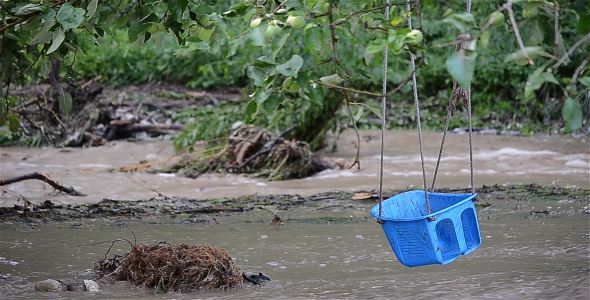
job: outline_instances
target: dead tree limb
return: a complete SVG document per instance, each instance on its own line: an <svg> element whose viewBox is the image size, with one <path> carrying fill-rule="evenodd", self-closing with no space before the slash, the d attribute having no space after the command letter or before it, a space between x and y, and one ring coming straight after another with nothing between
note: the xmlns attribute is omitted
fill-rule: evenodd
<svg viewBox="0 0 590 300"><path fill-rule="evenodd" d="M73 196L86 196L86 195L76 190L72 187L67 187L60 184L52 179L48 176L44 174L37 172L32 173L7 179L0 179L0 186L8 185L14 183L26 180L30 180L34 179L43 181L51 186L55 189L66 193Z"/></svg>

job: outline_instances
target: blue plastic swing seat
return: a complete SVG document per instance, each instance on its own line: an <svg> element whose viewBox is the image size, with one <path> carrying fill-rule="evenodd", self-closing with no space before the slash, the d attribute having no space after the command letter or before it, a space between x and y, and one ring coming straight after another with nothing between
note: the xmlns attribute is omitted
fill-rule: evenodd
<svg viewBox="0 0 590 300"><path fill-rule="evenodd" d="M481 240L478 221L473 201L478 194L428 193L432 214L427 214L424 190L416 190L399 194L386 200L382 204L382 227L392 248L398 259L403 265L410 267L437 264L444 265L450 263L461 255L467 255L479 247ZM371 215L376 219L379 215L379 209L377 204L371 210Z"/></svg>

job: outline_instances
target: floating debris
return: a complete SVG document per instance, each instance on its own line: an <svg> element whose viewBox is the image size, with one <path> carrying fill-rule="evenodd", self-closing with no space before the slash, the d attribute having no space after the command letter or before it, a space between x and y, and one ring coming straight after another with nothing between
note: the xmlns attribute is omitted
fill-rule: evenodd
<svg viewBox="0 0 590 300"><path fill-rule="evenodd" d="M188 292L200 290L225 290L242 286L243 282L242 273L225 250L207 245L171 245L167 243L161 243L157 245L134 245L128 254L124 256L118 256L98 262L97 271L99 277L104 277L122 281L128 281L133 285L145 288L154 288L158 291L165 291Z"/></svg>

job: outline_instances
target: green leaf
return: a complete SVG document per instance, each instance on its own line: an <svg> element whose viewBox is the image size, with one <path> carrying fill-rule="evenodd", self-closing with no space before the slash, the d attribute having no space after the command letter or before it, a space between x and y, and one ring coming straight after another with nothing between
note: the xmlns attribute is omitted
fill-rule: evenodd
<svg viewBox="0 0 590 300"><path fill-rule="evenodd" d="M249 34L250 42L251 40L253 46L263 46L265 43L265 32L266 30L265 26L259 26L255 28L251 30L250 30Z"/></svg>
<svg viewBox="0 0 590 300"><path fill-rule="evenodd" d="M571 98L567 98L562 109L562 116L565 122L565 128L566 132L573 132L581 128L582 124L582 108L580 103L576 100Z"/></svg>
<svg viewBox="0 0 590 300"><path fill-rule="evenodd" d="M309 9L311 10L315 7L318 2L318 0L307 0L305 1Z"/></svg>
<svg viewBox="0 0 590 300"><path fill-rule="evenodd" d="M527 101L533 99L535 91L539 89L544 83L548 82L553 83L559 85L559 83L556 79L553 74L548 71L545 71L545 66L537 68L534 72L530 74L525 85L524 98Z"/></svg>
<svg viewBox="0 0 590 300"><path fill-rule="evenodd" d="M254 66L249 66L247 69L247 76L251 79L253 80L254 85L258 86L262 86L264 85L264 81L266 77L266 74L262 68Z"/></svg>
<svg viewBox="0 0 590 300"><path fill-rule="evenodd" d="M322 50L323 41L322 40L322 31L316 24L310 23L305 26L304 31L304 43L307 50L311 52L317 52Z"/></svg>
<svg viewBox="0 0 590 300"><path fill-rule="evenodd" d="M278 41L273 42L272 47L272 57L274 60L287 42L291 33L291 30L289 30L284 33Z"/></svg>
<svg viewBox="0 0 590 300"><path fill-rule="evenodd" d="M17 16L22 16L30 14L36 12L43 11L43 6L38 4L27 4L15 8L11 11Z"/></svg>
<svg viewBox="0 0 590 300"><path fill-rule="evenodd" d="M28 44L33 45L41 43L48 43L52 41L52 33L50 30L56 23L55 16L56 12L54 10L50 10L42 17L42 23L43 25L35 35Z"/></svg>
<svg viewBox="0 0 590 300"><path fill-rule="evenodd" d="M277 72L285 76L290 77L294 77L296 78L299 71L303 65L303 59L301 56L297 55L293 55L290 60L283 64L279 65L276 66L276 68Z"/></svg>
<svg viewBox="0 0 590 300"><path fill-rule="evenodd" d="M505 64L507 62L514 61L520 65L529 63L524 53L521 49L518 49L518 50L512 53L507 55L504 60ZM526 54L532 59L539 57L539 56L552 57L549 53L545 52L542 47L535 46L533 47L525 47Z"/></svg>
<svg viewBox="0 0 590 300"><path fill-rule="evenodd" d="M70 94L66 92L64 92L64 95L58 99L58 102L60 110L66 115L68 115L71 113L72 109L72 98Z"/></svg>
<svg viewBox="0 0 590 300"><path fill-rule="evenodd" d="M299 91L300 89L300 87L298 83L290 77L288 77L288 78L284 80L282 85L283 91L290 93L295 93Z"/></svg>
<svg viewBox="0 0 590 300"><path fill-rule="evenodd" d="M320 80L323 83L333 85L338 85L345 81L340 75L336 74L332 74L332 75L321 77Z"/></svg>
<svg viewBox="0 0 590 300"><path fill-rule="evenodd" d="M91 0L88 5L87 8L86 17L90 18L93 17L97 10L98 4L98 0Z"/></svg>
<svg viewBox="0 0 590 300"><path fill-rule="evenodd" d="M8 115L8 126L10 131L14 133L19 131L20 129L20 123L18 118L17 115L10 113Z"/></svg>
<svg viewBox="0 0 590 300"><path fill-rule="evenodd" d="M369 43L365 50L365 54L374 54L383 52L384 49L386 44L386 40L384 39L376 39L369 42Z"/></svg>
<svg viewBox="0 0 590 300"><path fill-rule="evenodd" d="M590 76L584 76L586 77L582 77L577 80L584 85L584 86L588 88L589 86L590 88Z"/></svg>
<svg viewBox="0 0 590 300"><path fill-rule="evenodd" d="M63 26L64 30L66 30L79 27L84 19L85 10L81 8L77 8L72 6L71 4L66 2L60 8L57 13L57 21Z"/></svg>
<svg viewBox="0 0 590 300"><path fill-rule="evenodd" d="M261 56L256 59L256 64L259 64L263 66L274 65L278 64L271 58L267 56Z"/></svg>
<svg viewBox="0 0 590 300"><path fill-rule="evenodd" d="M451 56L447 58L446 62L446 66L448 71L451 75L461 86L465 87L469 86L473 79L475 67L475 63L477 55L476 53L466 55L462 55L458 52L454 52Z"/></svg>
<svg viewBox="0 0 590 300"><path fill-rule="evenodd" d="M256 101L252 100L250 100L247 105L246 108L245 114L248 119L252 119L257 111L258 107L258 105Z"/></svg>
<svg viewBox="0 0 590 300"><path fill-rule="evenodd" d="M448 16L442 21L448 23L449 23L456 27L461 32L467 32L469 28L473 26L475 22L474 16L472 14L466 13L456 13Z"/></svg>
<svg viewBox="0 0 590 300"><path fill-rule="evenodd" d="M138 22L134 22L129 26L128 31L128 37L130 42L133 42L137 40L139 36L145 32L147 26L145 24Z"/></svg>
<svg viewBox="0 0 590 300"><path fill-rule="evenodd" d="M590 12L583 13L585 14L580 15L580 18L578 22L577 27L578 33L583 34L585 34L590 33Z"/></svg>
<svg viewBox="0 0 590 300"><path fill-rule="evenodd" d="M46 54L50 54L52 53L59 48L59 47L63 42L65 38L65 34L64 30L60 27L55 31L53 33L52 39L53 41L51 45L47 51Z"/></svg>

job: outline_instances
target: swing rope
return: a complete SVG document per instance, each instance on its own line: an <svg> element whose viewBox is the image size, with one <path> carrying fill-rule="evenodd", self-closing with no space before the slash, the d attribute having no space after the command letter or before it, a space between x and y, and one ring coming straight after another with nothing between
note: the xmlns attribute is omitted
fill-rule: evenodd
<svg viewBox="0 0 590 300"><path fill-rule="evenodd" d="M415 61L415 57L413 53L410 53L410 58L412 69L412 77L413 95L416 112L416 117L418 130L419 146L421 165L425 198L427 214L431 214L432 213L428 195L428 191L426 179L426 175L424 162L423 147L423 142L421 122L421 117L419 101L417 90L416 68ZM412 21L411 16L408 16L408 26L411 31L412 29ZM410 13L411 9L410 1L407 1L406 9Z"/></svg>
<svg viewBox="0 0 590 300"><path fill-rule="evenodd" d="M453 90L447 108L447 115L445 121L445 125L432 182L431 191L434 192L436 180L439 168L450 120L456 108L456 104L460 98L464 99L466 103L469 128L468 134L469 144L470 178L470 186L472 194L475 194L473 163L473 156L472 133L473 132L472 121L471 89L470 85L465 88L460 87L456 81L453 81ZM387 77L388 63L388 46L386 42L384 51L383 74L383 94L381 104L381 134L380 157L379 192L378 218L377 222L382 224L383 180L384 137L386 125ZM429 200L424 162L420 106L417 91L417 86L415 58L414 54L410 52L410 58L412 69L412 81L414 104L415 104L421 164L427 214L432 214ZM466 51L471 36L468 33L459 35L457 42L456 51ZM386 0L386 4L384 14L387 21L389 19L390 11L390 1ZM467 13L471 13L472 5L472 0L466 0L466 9ZM406 11L411 12L411 5L409 0L406 3ZM411 31L412 25L411 15L408 18L408 26ZM431 222L435 218L429 218Z"/></svg>
<svg viewBox="0 0 590 300"><path fill-rule="evenodd" d="M379 187L379 207L378 218L377 222L381 224L382 222L382 209L383 193L382 195L383 187L383 171L384 149L384 139L386 124L386 107L387 97L388 57L388 45L389 44L385 43L384 53L383 72L383 79L382 90L383 94L381 104L381 133L380 156L380 164ZM386 0L385 15L386 20L389 20L390 10L390 1Z"/></svg>
<svg viewBox="0 0 590 300"><path fill-rule="evenodd" d="M473 151L472 134L473 130L472 123L472 114L471 91L470 85L466 88L460 87L456 81L453 81L453 87L447 110L447 114L442 138L432 182L431 191L435 192L435 186L446 137L448 130L449 122L456 108L456 106L460 99L464 100L467 111L468 122L469 130L468 128L469 151L470 173L470 185L471 193L475 194L473 163ZM468 44L470 41L470 34L460 34L456 41L456 47L455 51L459 52L463 52L468 49ZM467 13L471 13L472 4L471 0L467 0Z"/></svg>

